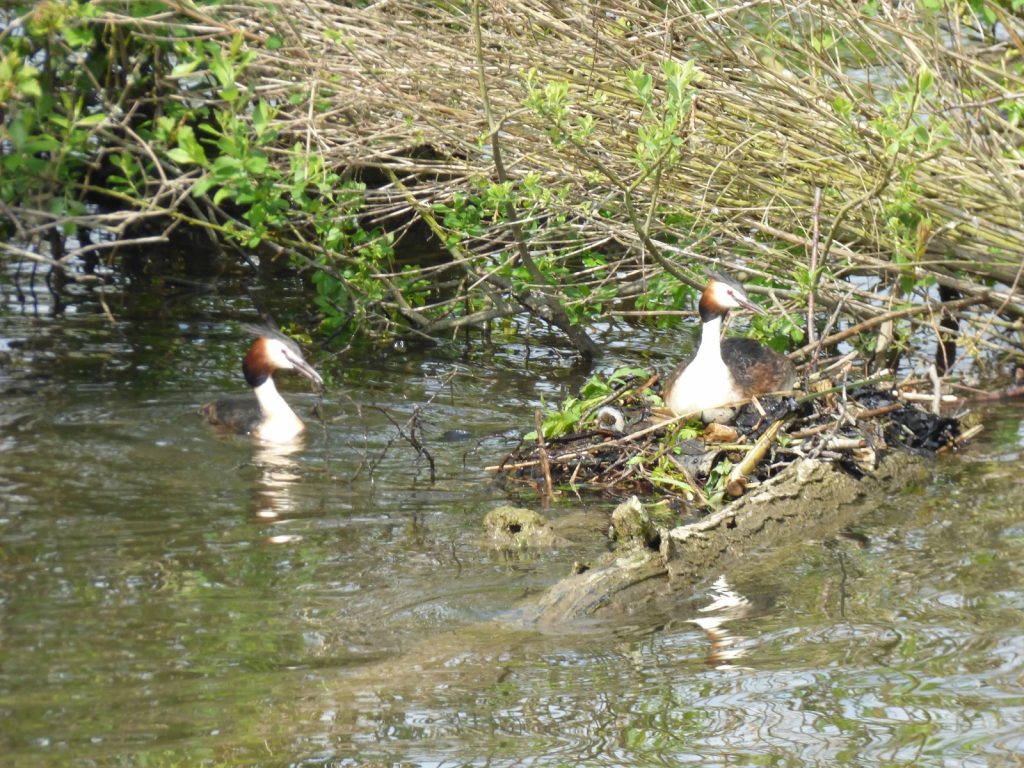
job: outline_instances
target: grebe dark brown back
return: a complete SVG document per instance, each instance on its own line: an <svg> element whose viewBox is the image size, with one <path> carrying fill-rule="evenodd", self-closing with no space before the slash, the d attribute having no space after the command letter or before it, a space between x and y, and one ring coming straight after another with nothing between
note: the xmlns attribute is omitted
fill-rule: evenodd
<svg viewBox="0 0 1024 768"><path fill-rule="evenodd" d="M319 390L323 385L323 379L304 359L297 345L287 337L262 335L253 342L244 358L242 368L246 381L252 389L256 399L232 399L211 401L200 407L199 413L208 423L219 426L240 434L248 434L266 442L286 442L293 439L304 431L305 426L279 393L274 383L273 375L276 370L294 370L309 379Z"/></svg>
<svg viewBox="0 0 1024 768"><path fill-rule="evenodd" d="M721 339L722 321L730 309L746 308L761 314L766 313L748 298L742 286L730 277L719 274L712 274L700 298L699 309L702 325L701 342L695 355L675 368L666 381L663 391L664 404L676 415L698 414L744 400L756 395L792 389L795 380L795 372L789 360L752 339L740 338Z"/></svg>

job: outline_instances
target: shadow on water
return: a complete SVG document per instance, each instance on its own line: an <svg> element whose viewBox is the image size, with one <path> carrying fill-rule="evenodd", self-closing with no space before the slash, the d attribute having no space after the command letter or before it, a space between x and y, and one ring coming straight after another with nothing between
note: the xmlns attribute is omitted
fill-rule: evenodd
<svg viewBox="0 0 1024 768"><path fill-rule="evenodd" d="M514 556L493 553L481 543L482 514L508 499L482 468L504 454L541 401L557 401L580 383L569 356L510 344L466 356L460 347L315 360L334 385L321 405L296 379L280 381L311 427L303 445L291 451L265 450L209 431L193 414L201 401L240 390L241 320L252 320L246 297L220 295L112 325L84 301L55 317L23 311L8 299L0 312L0 750L7 764L58 765L85 761L163 764L651 764L992 764L1013 760L1024 748L1024 650L1019 629L1024 608L1024 502L1018 490L1024 435L1020 410L994 411L988 435L964 456L935 462L933 479L865 512L849 535L768 552L639 616L542 632L517 623L514 608L605 547L599 533L610 503L595 501L583 537L554 551ZM610 364L647 362L627 348L655 346L609 329ZM437 477L431 483L429 459L398 432L416 415ZM575 514L569 501L551 515Z"/></svg>

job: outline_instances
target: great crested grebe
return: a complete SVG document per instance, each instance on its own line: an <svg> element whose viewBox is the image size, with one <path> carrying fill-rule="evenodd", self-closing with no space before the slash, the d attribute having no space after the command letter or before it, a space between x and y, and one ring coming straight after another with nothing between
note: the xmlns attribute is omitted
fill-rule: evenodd
<svg viewBox="0 0 1024 768"><path fill-rule="evenodd" d="M273 375L276 370L294 370L309 379L318 390L323 386L323 379L304 359L297 345L286 337L262 331L260 336L253 342L243 360L242 369L247 383L252 388L255 399L230 399L213 401L200 406L199 413L207 422L240 434L247 434L266 442L288 442L305 431L305 426L279 393L274 382Z"/></svg>
<svg viewBox="0 0 1024 768"><path fill-rule="evenodd" d="M751 301L740 284L728 276L712 273L699 301L699 313L703 325L700 345L695 355L675 368L666 381L663 391L664 404L676 415L701 414L760 394L789 390L794 386L795 374L792 364L783 356L748 338L721 339L722 321L730 309L746 308L763 315L765 311Z"/></svg>

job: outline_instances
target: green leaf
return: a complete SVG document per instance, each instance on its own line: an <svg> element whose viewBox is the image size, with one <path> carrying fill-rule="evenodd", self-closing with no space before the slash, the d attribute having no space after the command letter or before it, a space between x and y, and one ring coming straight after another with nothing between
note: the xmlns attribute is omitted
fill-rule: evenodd
<svg viewBox="0 0 1024 768"><path fill-rule="evenodd" d="M63 30L62 34L64 39L72 49L76 49L91 46L95 40L95 36L92 28L85 26L66 26Z"/></svg>
<svg viewBox="0 0 1024 768"><path fill-rule="evenodd" d="M214 161L212 166L214 173L220 177L225 179L237 176L239 172L243 170L242 162L237 158L225 155L220 155Z"/></svg>
<svg viewBox="0 0 1024 768"><path fill-rule="evenodd" d="M209 190L216 184L213 178L209 176L204 176L203 178L199 179L192 189L192 196L197 198L206 195Z"/></svg>
<svg viewBox="0 0 1024 768"><path fill-rule="evenodd" d="M170 74L171 78L179 78L190 74L195 71L202 61L198 58L193 59L181 62L174 66Z"/></svg>
<svg viewBox="0 0 1024 768"><path fill-rule="evenodd" d="M687 492L693 492L693 487L688 483L670 476L660 471L656 471L651 473L651 479L661 485L666 485Z"/></svg>
<svg viewBox="0 0 1024 768"><path fill-rule="evenodd" d="M102 123L107 119L107 115L104 113L96 113L83 117L76 122L76 127L86 127L98 125Z"/></svg>
<svg viewBox="0 0 1024 768"><path fill-rule="evenodd" d="M643 67L633 70L628 70L627 74L630 90L642 101L646 103L650 101L653 85L653 80L652 76L646 73Z"/></svg>
<svg viewBox="0 0 1024 768"><path fill-rule="evenodd" d="M180 147L173 147L167 150L167 156L172 160L179 165L188 165L193 162L192 157L190 154Z"/></svg>
<svg viewBox="0 0 1024 768"><path fill-rule="evenodd" d="M243 166L245 170L254 175L260 175L265 173L268 169L269 163L266 157L262 155L250 155L244 159Z"/></svg>
<svg viewBox="0 0 1024 768"><path fill-rule="evenodd" d="M16 82L17 92L23 95L37 98L41 96L42 92L38 80L38 72L31 67L25 66L19 72Z"/></svg>
<svg viewBox="0 0 1024 768"><path fill-rule="evenodd" d="M7 127L7 133L16 150L22 151L28 138L29 133L28 120L30 119L27 112L22 112L20 116L15 117Z"/></svg>
<svg viewBox="0 0 1024 768"><path fill-rule="evenodd" d="M201 166L205 167L208 163L205 151L196 138L192 127L187 125L181 125L177 131L178 146L186 152L190 161Z"/></svg>
<svg viewBox="0 0 1024 768"><path fill-rule="evenodd" d="M922 66L918 73L918 87L921 93L925 93L929 91L933 83L933 74L927 67Z"/></svg>
<svg viewBox="0 0 1024 768"><path fill-rule="evenodd" d="M62 146L62 142L52 136L43 134L34 136L24 141L19 148L20 151L33 154L43 152L53 152L58 150Z"/></svg>
<svg viewBox="0 0 1024 768"><path fill-rule="evenodd" d="M234 84L235 78L234 70L219 56L210 62L209 68L211 72L216 78L222 87Z"/></svg>

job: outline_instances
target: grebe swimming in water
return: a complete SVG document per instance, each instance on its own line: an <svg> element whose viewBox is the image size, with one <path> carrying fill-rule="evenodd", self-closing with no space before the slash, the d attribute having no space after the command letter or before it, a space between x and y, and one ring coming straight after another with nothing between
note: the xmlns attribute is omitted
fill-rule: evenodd
<svg viewBox="0 0 1024 768"><path fill-rule="evenodd" d="M208 423L226 428L240 434L248 434L266 442L288 442L305 431L305 426L279 393L274 382L273 375L276 370L294 370L309 379L318 390L323 386L323 379L304 359L297 345L286 337L264 333L251 344L243 362L242 368L246 381L252 389L256 399L232 399L212 401L200 407L199 413Z"/></svg>
<svg viewBox="0 0 1024 768"><path fill-rule="evenodd" d="M675 415L700 414L761 394L790 390L795 382L795 374L792 364L783 356L749 338L721 339L722 321L730 309L746 308L763 315L765 311L751 301L740 284L728 276L712 273L699 301L699 311L702 324L701 342L695 355L675 368L666 381L662 392L665 404Z"/></svg>

